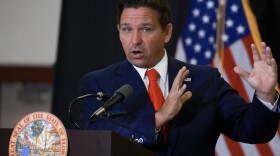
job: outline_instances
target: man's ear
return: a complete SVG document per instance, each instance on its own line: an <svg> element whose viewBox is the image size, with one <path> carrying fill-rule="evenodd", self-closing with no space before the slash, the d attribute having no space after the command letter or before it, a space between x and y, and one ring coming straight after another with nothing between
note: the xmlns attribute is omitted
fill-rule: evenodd
<svg viewBox="0 0 280 156"><path fill-rule="evenodd" d="M173 27L171 23L168 23L170 24L166 24L168 25L166 26L164 31L165 33L165 37L164 42L167 43L170 41L172 35L172 31Z"/></svg>
<svg viewBox="0 0 280 156"><path fill-rule="evenodd" d="M117 26L118 32L120 28L118 27L121 25L117 24Z"/></svg>

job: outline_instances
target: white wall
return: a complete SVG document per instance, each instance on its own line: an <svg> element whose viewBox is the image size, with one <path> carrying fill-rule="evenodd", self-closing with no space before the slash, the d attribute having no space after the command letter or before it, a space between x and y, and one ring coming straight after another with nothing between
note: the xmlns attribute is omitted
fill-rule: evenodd
<svg viewBox="0 0 280 156"><path fill-rule="evenodd" d="M0 65L31 65L49 66L54 64L56 58L56 54L58 38L59 25L61 5L61 0L0 0Z"/></svg>
<svg viewBox="0 0 280 156"><path fill-rule="evenodd" d="M13 66L44 66L51 67L54 65L56 58L61 7L61 0L0 0L0 66L12 65ZM52 84L48 84L23 82L16 82L10 83L0 82L0 128L13 128L21 118L30 113L36 111L50 111L52 98Z"/></svg>

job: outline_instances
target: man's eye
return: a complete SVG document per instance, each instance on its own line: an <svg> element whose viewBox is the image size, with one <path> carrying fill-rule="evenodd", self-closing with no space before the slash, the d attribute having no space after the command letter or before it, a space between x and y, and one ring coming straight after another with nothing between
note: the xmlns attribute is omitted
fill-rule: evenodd
<svg viewBox="0 0 280 156"><path fill-rule="evenodd" d="M132 29L127 27L123 27L122 30L122 31L127 32L131 32Z"/></svg>
<svg viewBox="0 0 280 156"><path fill-rule="evenodd" d="M148 27L145 27L143 28L142 29L143 32L148 32L152 30L152 29Z"/></svg>

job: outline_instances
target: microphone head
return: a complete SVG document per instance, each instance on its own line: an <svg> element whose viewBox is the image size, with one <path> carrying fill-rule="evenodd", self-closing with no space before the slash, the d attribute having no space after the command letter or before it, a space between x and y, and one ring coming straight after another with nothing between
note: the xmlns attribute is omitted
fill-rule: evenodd
<svg viewBox="0 0 280 156"><path fill-rule="evenodd" d="M124 98L125 101L133 92L133 88L128 84L127 84L125 85L124 85L120 88L117 90L116 90L114 94L121 94Z"/></svg>

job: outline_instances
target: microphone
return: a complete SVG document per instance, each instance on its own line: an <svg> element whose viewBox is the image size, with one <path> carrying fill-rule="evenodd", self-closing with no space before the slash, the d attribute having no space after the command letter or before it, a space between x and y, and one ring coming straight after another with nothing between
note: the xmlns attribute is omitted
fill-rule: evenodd
<svg viewBox="0 0 280 156"><path fill-rule="evenodd" d="M120 102L125 100L133 93L133 89L130 85L126 84L127 85L123 85L122 87L115 91L114 96L108 99L103 105L104 106L102 106L93 113L90 118L91 122L95 117L102 115L105 111L107 109Z"/></svg>

